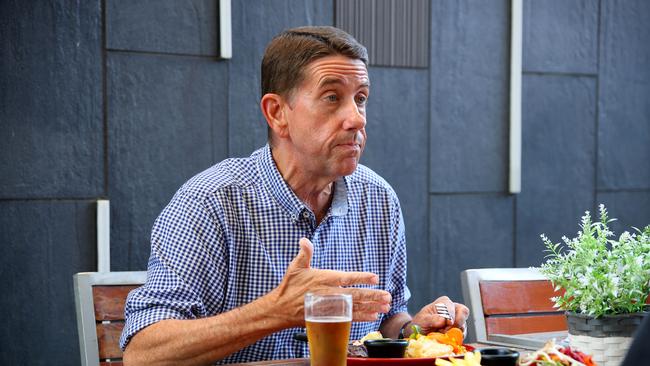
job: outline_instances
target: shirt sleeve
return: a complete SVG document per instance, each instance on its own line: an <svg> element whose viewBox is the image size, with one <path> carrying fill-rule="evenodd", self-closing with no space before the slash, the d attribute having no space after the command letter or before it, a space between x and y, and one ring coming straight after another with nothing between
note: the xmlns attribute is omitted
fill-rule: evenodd
<svg viewBox="0 0 650 366"><path fill-rule="evenodd" d="M399 313L408 311L407 306L411 294L406 283L407 275L407 260L406 249L405 226L399 203L396 197L394 197L395 204L392 208L391 219L391 237L394 246L390 262L390 276L387 285L387 291L391 293L392 297L391 308L384 318L387 319Z"/></svg>
<svg viewBox="0 0 650 366"><path fill-rule="evenodd" d="M154 225L151 238L151 253L148 265L146 284L134 290L127 297L125 308L125 325L120 340L120 346L123 351L134 334L142 329L156 322L167 319L193 319L207 316L207 308L218 309L223 299L228 274L226 265L228 258L223 242L223 238L217 222L197 200L183 192L179 191L157 219Z"/></svg>

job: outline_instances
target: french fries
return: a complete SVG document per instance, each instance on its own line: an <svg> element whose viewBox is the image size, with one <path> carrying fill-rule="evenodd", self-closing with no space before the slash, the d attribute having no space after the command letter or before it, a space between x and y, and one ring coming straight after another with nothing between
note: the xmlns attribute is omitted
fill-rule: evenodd
<svg viewBox="0 0 650 366"><path fill-rule="evenodd" d="M481 355L479 351L469 352L465 353L462 359L458 358L450 357L448 361L440 358L436 359L435 364L437 366L481 366L480 362L481 358Z"/></svg>

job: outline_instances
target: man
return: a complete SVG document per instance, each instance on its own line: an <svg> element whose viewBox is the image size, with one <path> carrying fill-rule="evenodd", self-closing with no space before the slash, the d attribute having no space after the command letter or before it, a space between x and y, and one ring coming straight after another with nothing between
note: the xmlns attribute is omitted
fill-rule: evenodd
<svg viewBox="0 0 650 366"><path fill-rule="evenodd" d="M433 302L447 305L451 321L438 315L432 303L411 319L406 306L410 294L406 285L406 253L403 221L398 199L390 186L374 172L358 163L366 141L366 106L370 90L366 49L345 32L331 27L302 27L283 32L269 43L262 62L262 88L261 109L269 128L269 144L245 159L228 159L199 174L183 185L155 222L152 234L152 248L146 284L129 295L126 307L126 322L121 341L126 364L199 364L240 362L279 358L308 357L307 344L293 339L293 334L304 330L303 298L306 291L325 289L348 292L353 295L353 321L351 338L358 339L371 331L380 330L385 336L396 337L413 323L428 331L464 325L469 309L444 297Z"/></svg>

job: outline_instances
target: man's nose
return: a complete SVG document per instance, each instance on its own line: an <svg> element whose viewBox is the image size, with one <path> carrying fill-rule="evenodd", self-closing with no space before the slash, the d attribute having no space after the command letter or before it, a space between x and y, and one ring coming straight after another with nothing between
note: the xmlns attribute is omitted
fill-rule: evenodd
<svg viewBox="0 0 650 366"><path fill-rule="evenodd" d="M344 128L346 129L359 130L364 128L366 124L365 110L360 107L354 100L346 106L345 111L345 115Z"/></svg>

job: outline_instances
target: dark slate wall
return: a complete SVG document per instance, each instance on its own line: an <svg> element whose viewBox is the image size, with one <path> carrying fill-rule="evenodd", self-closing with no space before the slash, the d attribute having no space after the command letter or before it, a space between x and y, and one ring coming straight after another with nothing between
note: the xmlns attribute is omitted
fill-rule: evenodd
<svg viewBox="0 0 650 366"><path fill-rule="evenodd" d="M516 264L520 266L539 265L543 260L545 253L541 250L539 233L543 233L557 240L563 235L573 235L577 230L578 219L584 211L592 207L595 184L595 107L596 83L594 78L563 75L526 74L523 79L522 112L525 118L522 128L522 192L517 196L516 255ZM572 189L558 189L570 182Z"/></svg>
<svg viewBox="0 0 650 366"><path fill-rule="evenodd" d="M53 1L38 5L16 0L0 3L0 119L2 126L0 133L0 190L2 198L24 198L95 197L104 194L104 174L102 98L101 17L99 2L86 1L78 6Z"/></svg>
<svg viewBox="0 0 650 366"><path fill-rule="evenodd" d="M0 2L0 276L1 304L8 315L0 333L0 364L79 364L71 275L76 272L96 270L95 199L108 198L111 202L112 270L144 270L149 254L148 236L154 219L185 179L228 156L245 156L266 141L266 127L259 110L259 63L267 41L284 28L306 24L333 24L333 2L314 0L232 1L233 60L218 60L217 0L111 1ZM368 146L362 161L386 178L400 196L407 229L412 312L442 293L460 300L459 272L467 268L539 265L543 248L538 234L545 233L554 241L576 232L580 214L604 202L617 220L612 227L617 231L650 223L650 22L650 7L646 1L582 0L529 0L524 3L522 194L507 195L508 146L509 0L433 0L431 6L430 62L425 69L370 67L373 86L368 115Z"/></svg>

